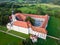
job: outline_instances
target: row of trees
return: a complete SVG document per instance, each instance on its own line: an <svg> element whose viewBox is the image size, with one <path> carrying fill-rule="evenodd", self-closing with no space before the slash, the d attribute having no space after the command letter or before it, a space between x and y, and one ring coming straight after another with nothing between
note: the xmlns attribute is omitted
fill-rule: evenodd
<svg viewBox="0 0 60 45"><path fill-rule="evenodd" d="M60 0L0 0L0 2L5 2L3 1L10 2L8 1L12 2L13 1L21 3L32 3L30 4L37 3L50 3L60 5Z"/></svg>
<svg viewBox="0 0 60 45"><path fill-rule="evenodd" d="M0 6L0 25L6 25L9 20L8 21L9 18L8 17L10 13L9 11L8 13L9 9L7 8L2 8L4 7L1 8Z"/></svg>
<svg viewBox="0 0 60 45"><path fill-rule="evenodd" d="M36 1L34 3L50 3L60 5L60 0L17 0L18 2L22 2L25 1L27 4L29 2L33 4L33 2L34 1ZM14 1L15 1L15 0L14 0Z"/></svg>

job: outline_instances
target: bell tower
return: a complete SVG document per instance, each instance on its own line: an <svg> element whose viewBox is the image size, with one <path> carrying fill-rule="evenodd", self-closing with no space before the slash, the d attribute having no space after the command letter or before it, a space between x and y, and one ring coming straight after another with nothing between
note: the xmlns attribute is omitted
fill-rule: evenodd
<svg viewBox="0 0 60 45"><path fill-rule="evenodd" d="M13 9L12 12L12 22L16 21L15 15Z"/></svg>

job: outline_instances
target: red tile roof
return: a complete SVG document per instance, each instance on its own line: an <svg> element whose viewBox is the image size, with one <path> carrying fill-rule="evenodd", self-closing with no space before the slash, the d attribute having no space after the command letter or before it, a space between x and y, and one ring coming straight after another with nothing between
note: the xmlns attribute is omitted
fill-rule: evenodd
<svg viewBox="0 0 60 45"><path fill-rule="evenodd" d="M25 16L20 13L14 15L16 15L16 16L23 20L27 19L26 18L26 16Z"/></svg>
<svg viewBox="0 0 60 45"><path fill-rule="evenodd" d="M44 28L46 28L46 26L48 23L49 18L47 14L45 20L43 23L41 27Z"/></svg>
<svg viewBox="0 0 60 45"><path fill-rule="evenodd" d="M31 28L35 31L42 33L43 33L47 34L47 30L44 28L43 28L32 26Z"/></svg>
<svg viewBox="0 0 60 45"><path fill-rule="evenodd" d="M17 13L14 15L21 15L33 17L38 18L45 18L47 16L41 15L31 14L27 14Z"/></svg>
<svg viewBox="0 0 60 45"><path fill-rule="evenodd" d="M13 25L25 28L28 28L27 22L21 21L15 21L13 24Z"/></svg>

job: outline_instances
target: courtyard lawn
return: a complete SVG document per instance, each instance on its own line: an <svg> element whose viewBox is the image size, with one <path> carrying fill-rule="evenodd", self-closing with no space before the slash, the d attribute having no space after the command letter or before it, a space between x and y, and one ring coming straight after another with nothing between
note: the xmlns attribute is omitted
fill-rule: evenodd
<svg viewBox="0 0 60 45"><path fill-rule="evenodd" d="M20 36L24 38L29 38L29 36L30 35L19 32L11 30L11 31L8 32L16 35L19 36Z"/></svg>
<svg viewBox="0 0 60 45"><path fill-rule="evenodd" d="M0 45L22 45L22 39L17 38L7 34L0 32Z"/></svg>
<svg viewBox="0 0 60 45"><path fill-rule="evenodd" d="M59 18L51 17L50 16L49 22L47 27L48 35L54 36L60 38L60 19Z"/></svg>

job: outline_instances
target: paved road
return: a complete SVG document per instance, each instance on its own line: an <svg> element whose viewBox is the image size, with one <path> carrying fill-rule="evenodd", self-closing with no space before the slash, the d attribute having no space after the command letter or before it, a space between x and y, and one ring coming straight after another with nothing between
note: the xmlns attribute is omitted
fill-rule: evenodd
<svg viewBox="0 0 60 45"><path fill-rule="evenodd" d="M48 37L58 40L60 40L60 38L55 37L53 36L47 35Z"/></svg>
<svg viewBox="0 0 60 45"><path fill-rule="evenodd" d="M0 31L1 32L14 36L24 40L25 40L27 39L22 37L12 34L13 33L9 33L1 30Z"/></svg>

